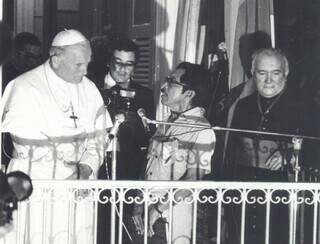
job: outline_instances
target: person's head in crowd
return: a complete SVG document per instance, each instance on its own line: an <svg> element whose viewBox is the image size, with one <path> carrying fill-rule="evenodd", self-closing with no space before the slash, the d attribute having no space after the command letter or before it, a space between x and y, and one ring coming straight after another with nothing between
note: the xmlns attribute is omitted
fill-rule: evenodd
<svg viewBox="0 0 320 244"><path fill-rule="evenodd" d="M112 44L112 56L110 66L110 74L111 76L117 84L125 88L127 88L130 80L134 72L135 67L138 57L138 46L131 40L127 38L120 37L115 39Z"/></svg>
<svg viewBox="0 0 320 244"><path fill-rule="evenodd" d="M250 78L252 77L251 70L252 56L254 52L260 49L265 48L271 48L271 40L270 35L262 31L257 31L255 32L246 34L241 36L239 40L239 55L241 62L241 64L244 70L247 77Z"/></svg>
<svg viewBox="0 0 320 244"><path fill-rule="evenodd" d="M38 37L35 35L31 33L27 32L23 32L16 35L13 41L14 51L14 61L18 69L22 71L27 71L32 69L36 67L41 64L42 60L41 51L41 43Z"/></svg>
<svg viewBox="0 0 320 244"><path fill-rule="evenodd" d="M172 111L180 113L185 111L194 107L201 107L207 109L210 99L209 100L210 92L210 75L208 70L199 65L186 62L181 62L176 68L166 79L166 83L164 85L161 90L161 100L162 104L168 106Z"/></svg>
<svg viewBox="0 0 320 244"><path fill-rule="evenodd" d="M288 61L286 57L281 50L270 48L265 49L261 49L255 52L253 55L251 71L259 94L266 98L270 98L274 97L282 92L286 88L287 77L289 73L289 66Z"/></svg>
<svg viewBox="0 0 320 244"><path fill-rule="evenodd" d="M18 208L17 202L22 201L28 198L32 194L33 188L31 180L29 176L24 173L20 171L14 171L6 175L0 170L0 238L12 230L13 226L12 221L12 213Z"/></svg>
<svg viewBox="0 0 320 244"><path fill-rule="evenodd" d="M90 44L86 37L78 31L70 29L71 30L64 30L58 33L54 38L49 51L50 59L50 63L51 67L58 76L64 80L68 82L77 84L81 82L83 78L87 73L87 68L89 63L91 59L91 49Z"/></svg>

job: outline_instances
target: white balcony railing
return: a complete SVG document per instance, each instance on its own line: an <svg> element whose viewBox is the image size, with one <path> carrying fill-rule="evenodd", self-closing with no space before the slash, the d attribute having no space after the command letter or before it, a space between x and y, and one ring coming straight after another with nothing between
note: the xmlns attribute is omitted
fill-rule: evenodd
<svg viewBox="0 0 320 244"><path fill-rule="evenodd" d="M227 206L238 205L241 210L240 243L245 243L246 207L253 204L260 204L265 206L265 232L264 243L270 243L270 215L273 204L280 204L288 206L288 243L292 244L301 243L304 237L304 227L308 222L312 229L312 235L311 239L313 244L319 243L319 218L320 184L314 183L273 183L241 182L213 182L209 181L195 182L188 182L124 181L44 181L33 181L34 191L29 201L20 203L14 217L16 228L4 239L0 243L12 244L29 243L58 243L83 244L76 237L76 230L78 211L74 206L79 206L84 202L92 206L92 239L92 243L97 243L97 235L98 203L117 206L112 214L121 221L125 217L124 204L131 204L136 201L146 202L145 209L152 203L158 201L149 196L156 191L163 190L167 192L170 203L170 213L175 203L174 196L175 192L180 189L189 189L192 197L187 200L193 203L193 209L195 214L199 204L214 205L216 210L216 218L209 221L209 228L215 228L215 244L224 243L225 233L224 223L228 222L225 218ZM52 235L52 218L66 210L64 218L67 228L64 233L63 242L55 241L56 236ZM114 222L104 228L111 228L111 239L109 243L123 243L121 236L127 234L124 225L118 225ZM29 203L36 204L39 215L29 217L29 222L25 223L25 208ZM35 222L41 227L36 237L26 233L29 228ZM191 243L196 243L197 218L193 218L193 233ZM169 215L167 234L170 244L172 233L171 219L172 214ZM130 190L136 190L144 194L142 199L132 197ZM52 204L64 202L67 208L60 207L53 212ZM105 190L111 190L109 196L101 197L101 192ZM313 213L305 217L305 208ZM82 195L84 189L88 190L86 196ZM147 235L142 242L148 243ZM148 219L147 213L143 220ZM147 224L144 229L147 230Z"/></svg>

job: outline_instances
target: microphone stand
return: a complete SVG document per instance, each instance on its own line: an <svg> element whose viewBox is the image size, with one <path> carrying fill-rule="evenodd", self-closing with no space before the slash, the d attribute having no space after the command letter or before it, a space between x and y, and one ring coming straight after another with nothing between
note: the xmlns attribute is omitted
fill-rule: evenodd
<svg viewBox="0 0 320 244"><path fill-rule="evenodd" d="M112 160L111 164L112 164L111 174L111 178L112 180L116 180L116 176L117 172L116 173L117 159L117 149L118 139L117 135L115 135L112 140L112 155L111 153Z"/></svg>
<svg viewBox="0 0 320 244"><path fill-rule="evenodd" d="M177 122L179 123L154 120L149 119L145 117L146 122L152 124L168 125L173 126L190 127L195 128L212 129L214 130L235 132L244 133L263 135L274 136L279 136L283 137L292 138L292 142L294 146L294 151L295 161L293 171L294 169L295 175L295 182L298 182L299 177L299 173L301 168L299 164L299 155L301 148L303 138L304 139L316 140L320 140L320 137L316 137L301 135L291 134L287 134L271 132L260 131L230 128L226 127L212 126L205 124L196 124Z"/></svg>
<svg viewBox="0 0 320 244"><path fill-rule="evenodd" d="M314 137L301 135L289 134L276 133L272 132L267 132L251 130L246 130L230 128L214 126L209 126L205 124L200 124L178 123L152 120L145 118L147 123L156 124L166 125L187 127L209 129L225 131L246 133L253 134L273 136L277 136L286 137L292 138L293 147L294 165L293 169L295 174L295 182L298 182L299 178L299 175L301 168L299 164L299 155L303 139L320 140L320 137ZM293 201L290 205L290 224L289 229L291 234L290 235L289 242L295 244L296 242L297 225L298 215L300 213L301 222L300 223L300 240L303 240L304 233L303 229L304 225L304 207L302 206L299 213L297 198L299 193L295 193L295 197ZM304 193L302 193L302 197L304 197Z"/></svg>
<svg viewBox="0 0 320 244"><path fill-rule="evenodd" d="M302 138L294 137L292 139L293 146L294 152L293 150L294 162L294 167L293 169L295 173L295 182L298 182L299 178L299 173L301 170L301 168L299 164L299 152L300 152L303 140Z"/></svg>
<svg viewBox="0 0 320 244"><path fill-rule="evenodd" d="M112 180L116 180L117 154L117 150L118 138L117 136L119 128L122 122L124 122L124 115L119 113L116 117L114 125L110 132L112 135L112 138L109 138L110 141L112 139L111 143L112 147L112 158L111 162L112 166L111 171L111 178ZM111 193L111 200L113 201L110 201L111 205L111 223L113 223L115 223L116 217L116 190L112 188ZM116 226L113 224L111 226L111 228L110 243L115 243L115 234ZM114 133L111 133L112 129Z"/></svg>
<svg viewBox="0 0 320 244"><path fill-rule="evenodd" d="M290 214L293 218L292 225L290 226L292 230L295 234L294 236L296 236L296 234L299 230L300 236L300 242L298 243L302 243L304 239L304 233L305 211L305 204L303 201L299 207L297 200L300 194L301 198L305 198L305 193L303 190L301 193L297 192L293 201L291 204ZM292 139L293 147L294 165L293 170L295 174L295 182L298 182L299 178L299 174L301 170L301 168L299 164L299 153L301 149L302 142L302 138L293 137ZM294 238L290 241L295 244L297 240L296 239L298 238ZM297 223L298 219L300 219L300 224L298 228Z"/></svg>
<svg viewBox="0 0 320 244"><path fill-rule="evenodd" d="M117 139L117 135L115 134L112 140L112 160L111 164L112 164L111 174L111 178L112 180L116 180L116 173L117 155L117 144L118 140ZM115 223L116 217L116 203L115 199L116 195L115 189L112 189L111 192L111 199L115 202L110 201L111 205L111 223ZM115 232L116 228L115 224L111 224L111 228L110 243L115 243Z"/></svg>

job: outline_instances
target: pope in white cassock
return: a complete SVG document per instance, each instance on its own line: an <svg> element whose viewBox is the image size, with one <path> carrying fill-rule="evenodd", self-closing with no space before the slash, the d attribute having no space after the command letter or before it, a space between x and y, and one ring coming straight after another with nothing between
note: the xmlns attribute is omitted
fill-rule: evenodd
<svg viewBox="0 0 320 244"><path fill-rule="evenodd" d="M102 98L94 83L86 77L87 67L91 57L91 50L89 42L78 30L64 30L56 35L51 46L49 59L43 64L11 81L4 92L2 108L2 131L10 133L14 144L14 155L8 167L8 171L20 170L30 175L31 179L96 179L98 168L103 163L105 128L110 126L109 114L104 107ZM95 224L93 204L87 201L75 202L71 204L67 200L53 203L52 199L68 197L68 191L66 187L49 193L51 202L44 205L42 202L29 204L26 208L23 216L19 216L18 224L22 231L18 240L12 243L86 243L93 243L95 234L93 228ZM41 239L44 233L46 242ZM36 191L32 197L36 198ZM46 193L41 193L44 197Z"/></svg>

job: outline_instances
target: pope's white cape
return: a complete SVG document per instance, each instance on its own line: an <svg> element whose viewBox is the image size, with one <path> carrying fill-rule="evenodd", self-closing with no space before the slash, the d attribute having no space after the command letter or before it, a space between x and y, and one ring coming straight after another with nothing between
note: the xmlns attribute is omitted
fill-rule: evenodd
<svg viewBox="0 0 320 244"><path fill-rule="evenodd" d="M2 132L9 132L13 137L15 152L14 156L9 165L8 171L20 170L29 174L32 179L65 179L74 172L74 166L66 166L65 161L76 161L88 165L94 171L90 178L95 179L98 169L103 160L105 133L105 128L110 127L106 122L106 113L101 96L94 83L85 77L80 84L70 84L55 75L48 62L18 77L9 83L4 93L1 106ZM46 213L48 218L45 220L48 228L46 237L50 239L49 243L67 243L68 231L68 224L67 217L70 216L70 211L75 211L74 234L78 233L78 237L74 236L76 243L92 243L94 209L92 203L71 204L60 199L60 203L49 204ZM6 238L14 243L41 243L41 233L43 226L43 204L39 203L38 205L32 204L24 212L19 222L25 241L18 242L14 238L14 234ZM68 193L66 189L60 189L58 194L68 198ZM77 118L76 120L70 118L72 110Z"/></svg>
<svg viewBox="0 0 320 244"><path fill-rule="evenodd" d="M57 76L50 67L48 61L44 64L18 77L10 83L4 94L4 101L2 119L2 132L9 132L13 135L16 152L15 157L10 164L10 169L18 169L26 172L34 179L64 179L71 175L73 170L63 164L64 161L79 161L90 166L95 174L102 162L103 156L103 144L102 137L97 137L97 132L103 133L106 126L106 117L102 99L98 90L92 82L85 77L80 84L69 84ZM45 172L30 168L29 162L37 161L37 164L32 164L31 167L39 167L41 163L47 164L45 167ZM72 114L72 108L77 117L76 121L70 118ZM30 156L32 147L32 159ZM74 127L76 122L77 128ZM48 175L49 171L52 175Z"/></svg>

